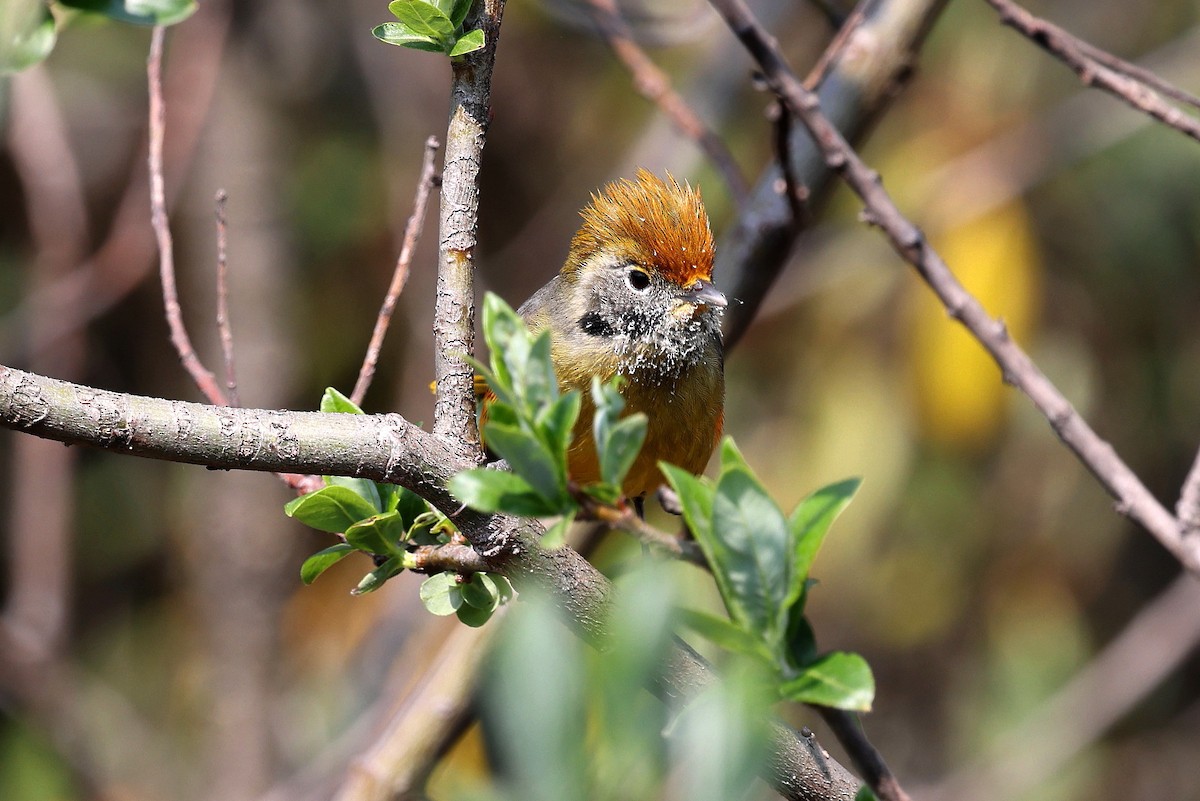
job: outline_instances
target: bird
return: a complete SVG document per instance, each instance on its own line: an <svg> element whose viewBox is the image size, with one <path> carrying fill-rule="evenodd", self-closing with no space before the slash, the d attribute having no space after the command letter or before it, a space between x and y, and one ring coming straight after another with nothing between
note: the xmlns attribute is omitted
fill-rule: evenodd
<svg viewBox="0 0 1200 801"><path fill-rule="evenodd" d="M620 375L626 415L639 412L647 416L646 442L623 482L623 495L639 501L666 482L657 464L661 459L697 475L703 471L721 435L724 423L724 363L720 322L728 299L713 283L714 240L699 189L641 168L633 179L616 180L592 195L560 271L517 309L533 334L550 331L552 361L561 390L581 392L582 406L568 453L568 475L578 486L601 480L592 429L594 410L590 389L594 376L605 382Z"/></svg>

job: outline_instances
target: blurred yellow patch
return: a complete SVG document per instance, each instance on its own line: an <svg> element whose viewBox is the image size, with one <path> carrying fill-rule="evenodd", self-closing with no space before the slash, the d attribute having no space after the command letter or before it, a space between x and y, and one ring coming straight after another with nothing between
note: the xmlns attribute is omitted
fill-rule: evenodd
<svg viewBox="0 0 1200 801"><path fill-rule="evenodd" d="M941 443L971 450L986 446L996 435L1004 421L1009 388L1002 383L999 369L977 341L959 324L950 319L931 291L923 285L914 285L910 292L915 295L910 306L911 356L916 404L923 433ZM1029 345L1039 306L1041 265L1028 215L1020 203L1011 203L930 238L933 244L958 278L992 316L1002 318L1015 341Z"/></svg>

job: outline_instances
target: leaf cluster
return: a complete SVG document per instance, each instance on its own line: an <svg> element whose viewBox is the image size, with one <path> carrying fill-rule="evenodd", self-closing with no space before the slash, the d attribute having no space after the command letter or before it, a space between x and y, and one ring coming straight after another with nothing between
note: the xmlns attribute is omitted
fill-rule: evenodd
<svg viewBox="0 0 1200 801"><path fill-rule="evenodd" d="M90 15L99 15L118 22L149 26L172 25L187 19L197 10L196 0L54 0L48 3L37 0L6 0L0 7L0 75L19 71L38 63L48 56L56 44L58 27L77 12Z"/></svg>
<svg viewBox="0 0 1200 801"><path fill-rule="evenodd" d="M560 545L581 507L567 474L567 455L581 408L581 395L575 391L560 393L553 365L549 331L532 336L521 317L497 296L490 293L485 297L482 315L484 335L490 350L489 364L474 363L487 382L491 393L484 401L482 433L487 446L506 462L510 471L487 468L470 469L455 476L448 485L454 495L473 508L486 513L504 513L530 517L560 517L543 538L546 548ZM605 503L615 503L621 498L621 485L644 441L647 421L642 413L621 418L624 404L617 379L607 384L593 383L591 394L596 409L593 427L602 480L581 490Z"/></svg>
<svg viewBox="0 0 1200 801"><path fill-rule="evenodd" d="M485 36L482 28L464 32L463 26L473 0L395 0L388 5L389 10L397 20L376 26L372 31L374 36L385 43L424 51L442 53L451 57L459 57L483 48L485 44Z"/></svg>
<svg viewBox="0 0 1200 801"><path fill-rule="evenodd" d="M447 544L455 528L444 515L406 488L359 478L323 476L326 487L297 498L285 505L285 513L318 530L343 534L344 541L324 549L309 557L301 566L301 579L310 585L319 575L355 551L370 555L376 566L360 580L352 594L364 594L376 590L389 579L414 566L410 546ZM473 626L483 625L498 606L512 597L512 588L504 577L478 574L465 578L454 574L437 574L427 579L421 590L421 598L433 614L457 614L463 622ZM320 404L321 412L363 414L360 408L337 390L328 388Z"/></svg>
<svg viewBox="0 0 1200 801"><path fill-rule="evenodd" d="M773 673L782 699L855 710L869 710L874 696L874 680L868 664L859 654L840 652L818 654L812 629L804 614L812 563L834 520L851 500L861 481L852 478L822 488L805 499L786 517L768 494L730 438L722 443L720 476L714 481L693 475L677 467L663 463L663 471L680 499L686 520L708 562L729 615L728 620L692 610L685 613L685 624L724 648L755 658Z"/></svg>

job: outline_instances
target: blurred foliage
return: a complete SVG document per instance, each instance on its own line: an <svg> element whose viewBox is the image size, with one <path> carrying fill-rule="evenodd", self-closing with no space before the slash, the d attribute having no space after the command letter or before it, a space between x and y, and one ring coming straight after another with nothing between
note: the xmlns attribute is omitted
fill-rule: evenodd
<svg viewBox="0 0 1200 801"><path fill-rule="evenodd" d="M727 428L784 509L833 476L863 475L865 488L821 553L821 588L805 608L826 647L870 653L879 692L866 728L906 784L932 783L996 738L1089 661L1178 569L1144 533L1112 512L1110 501L1018 393L1005 388L877 235L857 222L857 206L842 192L809 233L750 333L728 358ZM865 155L960 274L1160 498L1170 506L1200 441L1200 162L1196 144L1079 85L1064 67L1000 24L985 3L949 3L909 85L876 126ZM301 356L241 376L247 391L270 389L289 408L310 408L325 386L351 384L397 254L396 235L411 207L423 139L445 129L449 65L442 58L379 44L369 33L387 12L380 0L280 2L236 3L215 104L206 114L197 161L172 169L185 313L210 365L219 353L211 337L212 192L240 178L253 188L231 195L230 248L234 303L258 275L295 301L275 322ZM199 547L187 501L216 475L90 453L79 460L70 659L98 689L76 705L133 797L205 798L230 768L207 739L222 698L209 617L188 550ZM482 280L515 306L558 269L590 191L640 165L701 181L718 235L735 213L719 180L638 95L604 46L579 27L563 27L559 4L554 13L520 2L506 9L480 199ZM370 565L353 555L310 588L295 580L304 556L328 544L298 525L274 533L271 548L250 547L231 524L226 551L283 587L279 613L261 625L270 693L269 773L287 777L311 763L401 677L415 675L435 648L417 636L416 579L405 574L379 593L350 602L346 591ZM146 30L81 20L63 29L43 68L56 89L84 183L92 248L107 234L129 175L141 182ZM1036 798L1186 798L1194 795L1200 668L1194 654L1158 691ZM764 97L750 86L748 59L702 8L682 4L686 35L651 52L754 176L771 152ZM1195 45L1200 8L1192 1L1104 2L1029 5L1114 53L1146 62L1193 92L1200 88ZM194 399L166 342L158 291L147 278L90 325L83 384ZM437 238L432 222L424 234L368 406L430 421L432 280ZM0 363L29 363L24 306L35 261L24 191L7 146L0 154ZM87 798L36 715L5 696L0 724L0 798ZM798 68L813 64L830 28L807 4L757 4ZM168 76L186 71L187 35L226 6L210 0L168 37ZM0 495L0 592L10 590L11 497ZM168 135L183 128L197 93L169 97ZM235 306L233 329L243 350L262 305ZM628 545L603 544L597 558L614 571L628 566ZM0 432L0 478L16 475L11 432ZM148 268L130 248L116 262L131 270ZM123 736L131 719L155 738ZM247 603L241 618L275 606ZM556 645L578 649L561 629ZM832 738L804 714L824 744Z"/></svg>

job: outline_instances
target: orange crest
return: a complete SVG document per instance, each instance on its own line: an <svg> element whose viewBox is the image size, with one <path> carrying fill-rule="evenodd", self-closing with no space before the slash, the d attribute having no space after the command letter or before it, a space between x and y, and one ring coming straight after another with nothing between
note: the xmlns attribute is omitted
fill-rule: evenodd
<svg viewBox="0 0 1200 801"><path fill-rule="evenodd" d="M713 237L699 191L686 184L681 186L669 173L664 181L645 169L639 169L635 180L622 179L604 187L581 212L584 222L572 241L566 269L575 269L598 251L612 250L682 286L690 286L696 279L711 280L714 254Z"/></svg>

